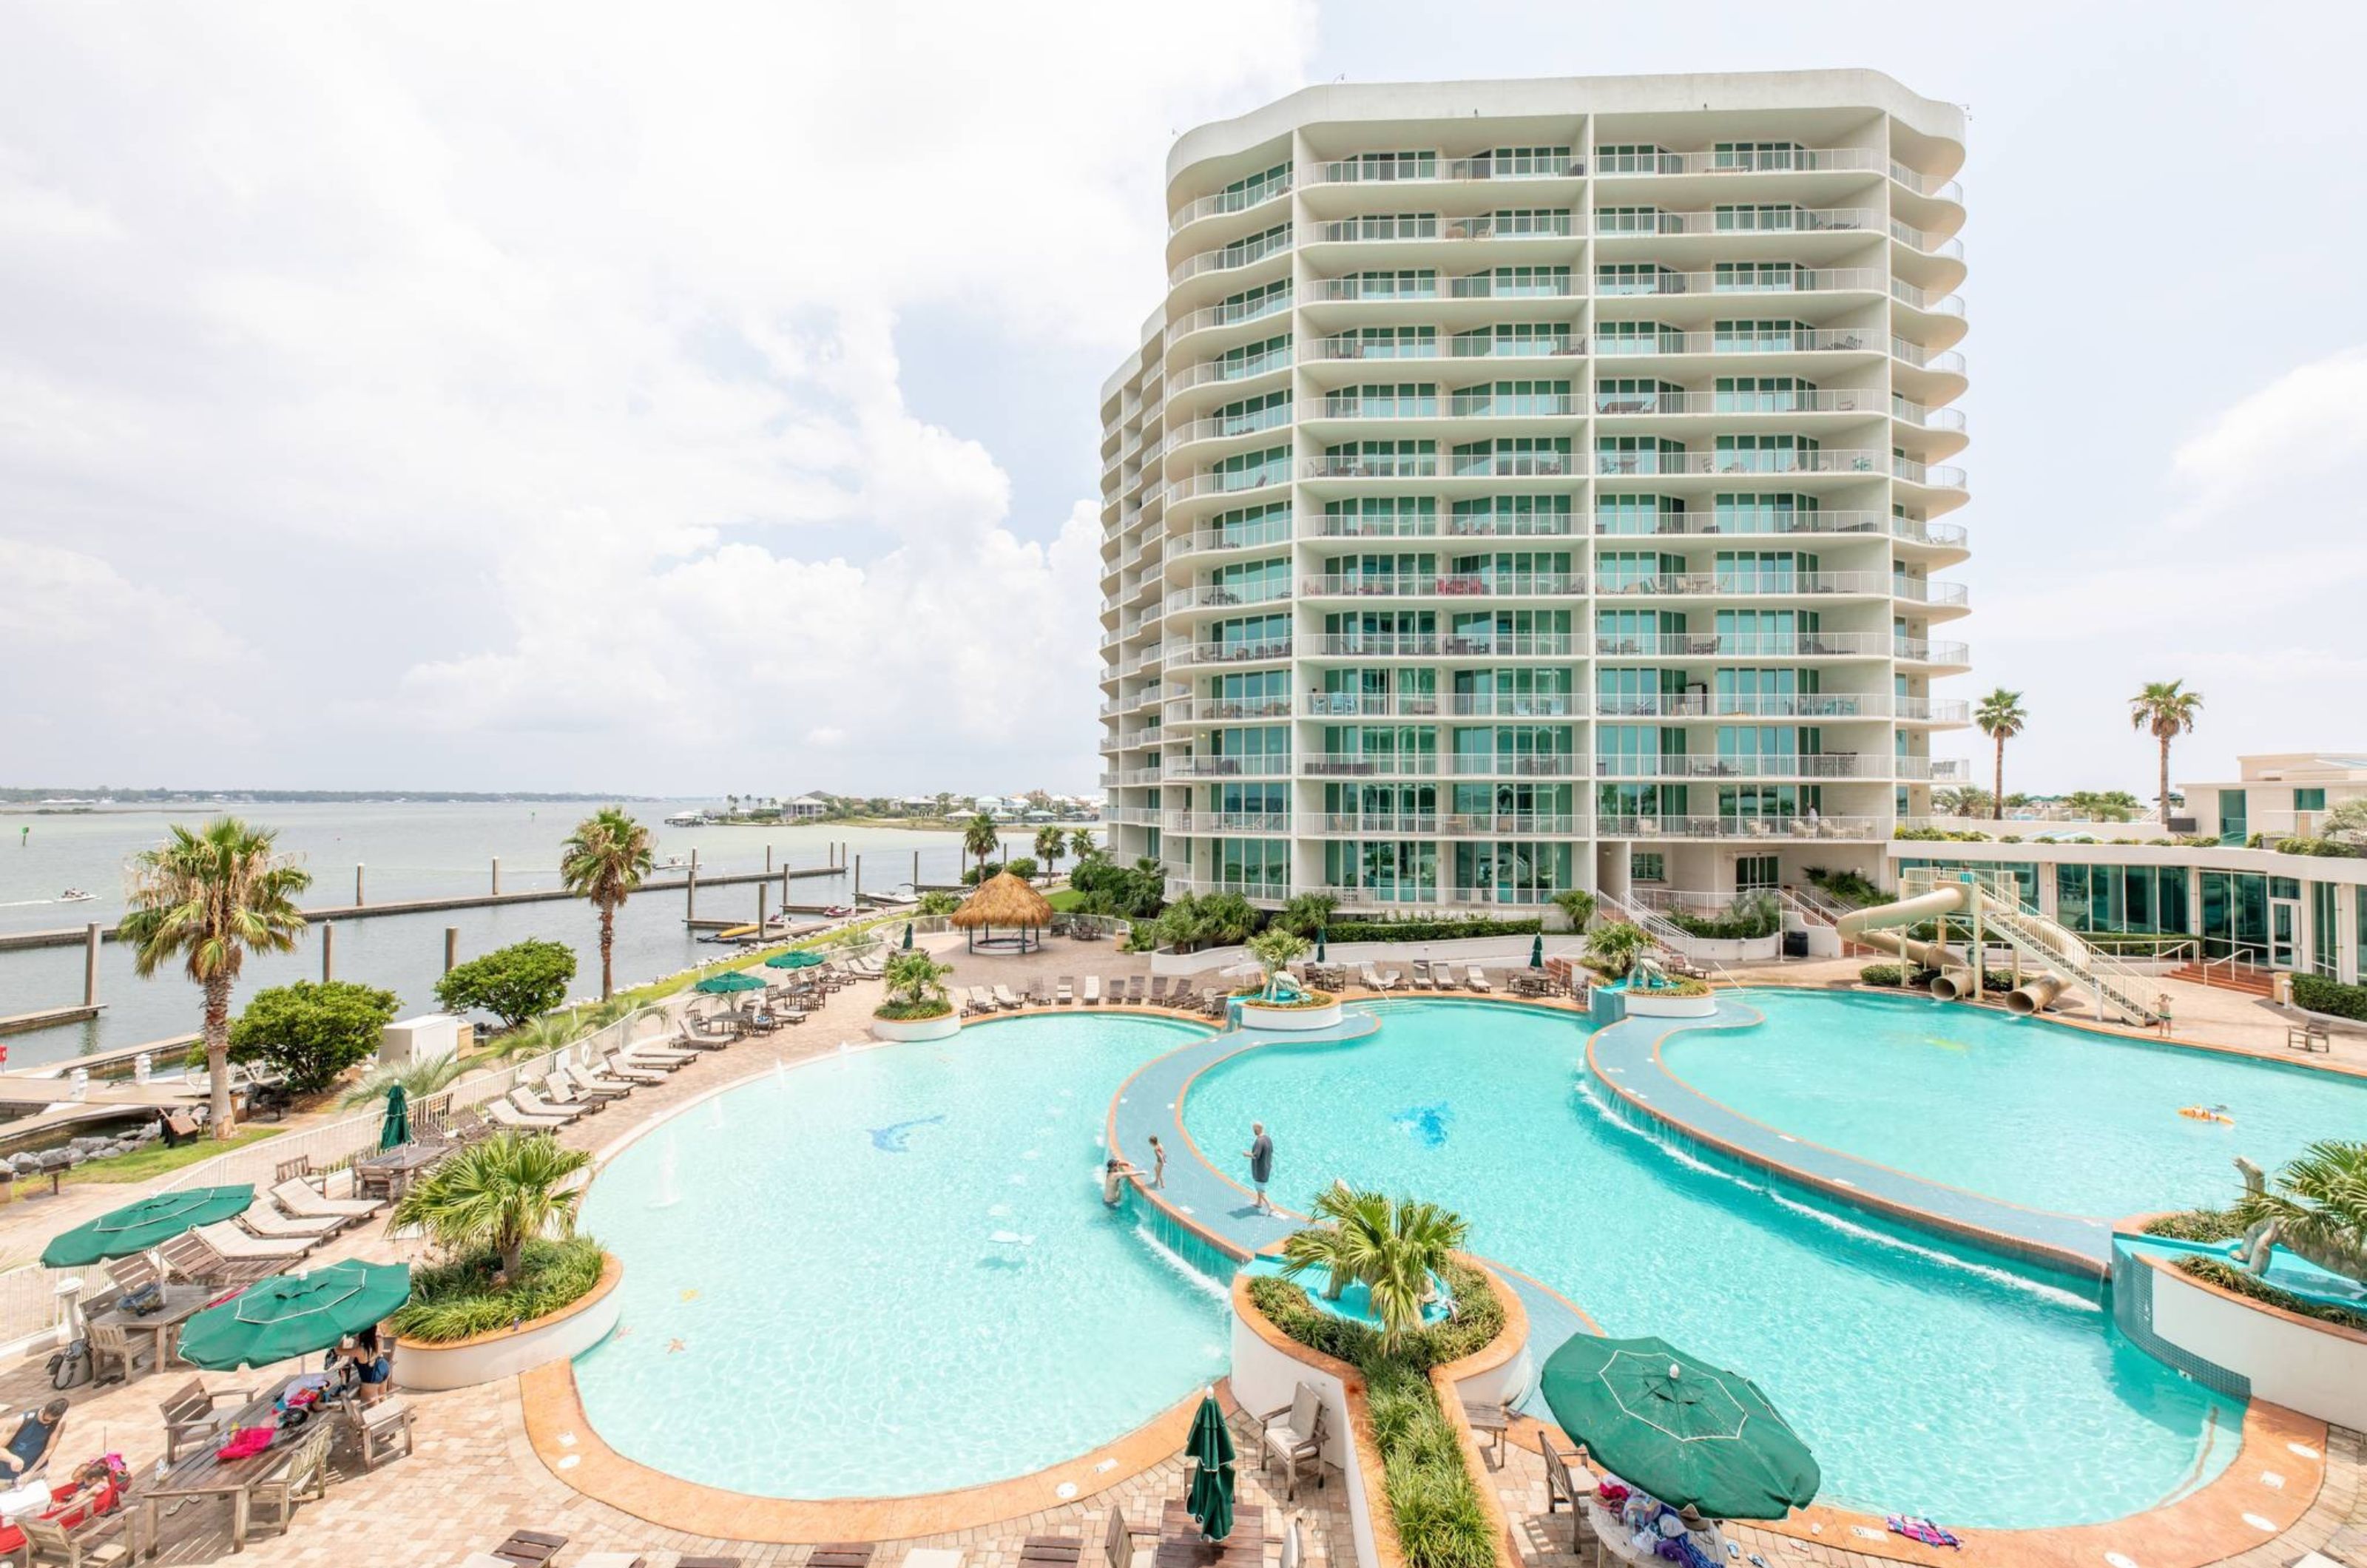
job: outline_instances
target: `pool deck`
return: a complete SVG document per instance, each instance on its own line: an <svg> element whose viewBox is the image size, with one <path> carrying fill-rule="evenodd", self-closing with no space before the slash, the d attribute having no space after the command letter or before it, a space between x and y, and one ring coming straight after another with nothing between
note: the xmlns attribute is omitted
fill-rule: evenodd
<svg viewBox="0 0 2367 1568"><path fill-rule="evenodd" d="M1931 1180L1795 1136L1703 1094L1668 1069L1661 1048L1674 1035L1690 1030L1746 1028L1763 1021L1759 1010L1729 996L1719 996L1715 1017L1693 1020L1636 1019L1600 1029L1588 1043L1585 1058L1595 1078L1626 1109L1681 1138L1806 1188L1840 1205L1959 1239L2042 1267L2100 1280L2110 1274L2112 1220L2038 1210Z"/></svg>

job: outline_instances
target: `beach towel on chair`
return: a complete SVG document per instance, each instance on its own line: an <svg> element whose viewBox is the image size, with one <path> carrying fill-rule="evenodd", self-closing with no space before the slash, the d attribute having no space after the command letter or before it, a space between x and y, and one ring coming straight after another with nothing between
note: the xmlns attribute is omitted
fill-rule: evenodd
<svg viewBox="0 0 2367 1568"><path fill-rule="evenodd" d="M1924 1544L1936 1547L1960 1548L1961 1542L1957 1537L1926 1518L1919 1517L1892 1515L1886 1517L1889 1530Z"/></svg>

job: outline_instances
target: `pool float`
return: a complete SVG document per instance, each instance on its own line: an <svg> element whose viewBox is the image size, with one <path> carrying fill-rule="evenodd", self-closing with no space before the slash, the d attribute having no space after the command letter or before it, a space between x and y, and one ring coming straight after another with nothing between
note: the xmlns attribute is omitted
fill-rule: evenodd
<svg viewBox="0 0 2367 1568"><path fill-rule="evenodd" d="M2233 1125L2235 1118L2227 1113L2225 1107L2206 1107L2198 1105L2180 1108L2178 1114L2189 1119Z"/></svg>

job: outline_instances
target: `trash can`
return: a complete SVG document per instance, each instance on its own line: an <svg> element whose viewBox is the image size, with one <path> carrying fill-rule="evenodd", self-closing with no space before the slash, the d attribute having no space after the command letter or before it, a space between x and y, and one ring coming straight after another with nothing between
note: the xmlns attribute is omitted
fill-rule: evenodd
<svg viewBox="0 0 2367 1568"><path fill-rule="evenodd" d="M1783 956L1787 959L1805 959L1809 956L1808 933L1804 930L1784 931L1782 941Z"/></svg>

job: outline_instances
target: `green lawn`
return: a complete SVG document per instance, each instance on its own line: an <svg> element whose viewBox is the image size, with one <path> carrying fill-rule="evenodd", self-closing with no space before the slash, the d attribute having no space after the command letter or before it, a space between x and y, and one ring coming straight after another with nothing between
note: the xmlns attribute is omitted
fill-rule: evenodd
<svg viewBox="0 0 2367 1568"><path fill-rule="evenodd" d="M1048 901L1054 911L1059 912L1071 911L1080 908L1084 901L1085 894L1071 888L1063 888L1048 895Z"/></svg>
<svg viewBox="0 0 2367 1568"><path fill-rule="evenodd" d="M232 1138L218 1141L203 1135L175 1149L159 1142L129 1153L80 1165L62 1176L65 1185L85 1183L121 1184L143 1181L278 1134L280 1128L243 1126L235 1130Z"/></svg>

